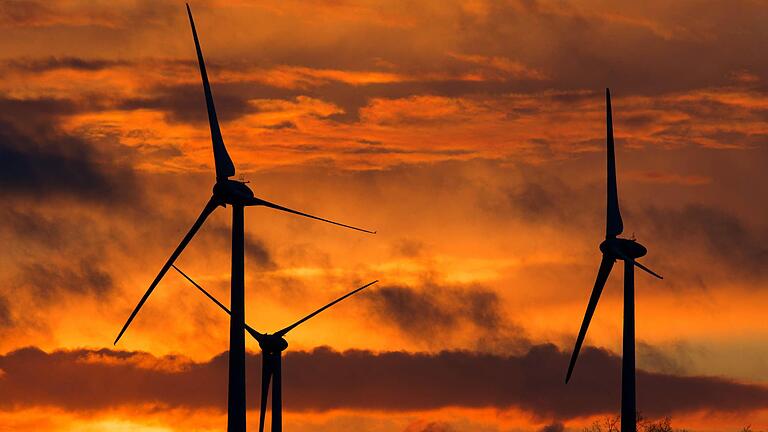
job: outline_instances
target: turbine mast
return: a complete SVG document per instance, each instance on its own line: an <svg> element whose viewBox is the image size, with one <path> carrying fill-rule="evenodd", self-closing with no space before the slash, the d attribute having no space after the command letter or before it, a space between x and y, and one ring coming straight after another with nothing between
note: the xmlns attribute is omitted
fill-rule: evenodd
<svg viewBox="0 0 768 432"><path fill-rule="evenodd" d="M622 375L621 404L621 432L636 432L637 413L636 406L635 335L635 301L634 278L634 264L630 261L624 261L624 301L623 334Z"/></svg>
<svg viewBox="0 0 768 432"><path fill-rule="evenodd" d="M233 205L232 240L231 295L229 367L228 400L228 432L246 432L246 400L245 345L244 318L245 314L244 287L244 207L240 205Z"/></svg>

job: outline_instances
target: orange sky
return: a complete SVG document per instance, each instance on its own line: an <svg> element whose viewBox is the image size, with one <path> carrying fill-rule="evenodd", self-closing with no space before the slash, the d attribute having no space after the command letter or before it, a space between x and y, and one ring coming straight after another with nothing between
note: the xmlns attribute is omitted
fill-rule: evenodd
<svg viewBox="0 0 768 432"><path fill-rule="evenodd" d="M621 271L611 277L587 337L591 355L575 369L576 390L559 387L597 269L604 214L604 87L612 88L621 202L626 235L634 234L650 250L643 262L666 277L662 282L637 274L637 325L640 409L652 416L672 415L673 425L697 431L768 429L768 326L762 305L768 304L768 209L759 186L768 181L768 64L764 55L768 2L720 2L496 1L240 1L192 2L226 144L239 172L259 197L379 232L374 237L254 207L246 210L247 321L259 330L274 331L363 282L379 278L382 282L291 333L286 384L286 430L414 432L575 430L617 410L609 395L593 389L580 405L563 395L618 380L617 356L621 349ZM19 1L0 2L0 194L0 244L5 245L0 270L0 431L224 431L224 393L205 399L165 394L151 384L157 379L185 380L213 367L228 345L228 319L175 274L168 274L116 348L111 344L131 309L207 200L213 180L210 140L192 40L182 1ZM177 263L226 303L229 286L230 209L216 211ZM445 370L450 353L505 366L471 393L422 376L423 391L411 389L399 405L388 400L389 354L402 353L405 371ZM381 372L381 387L337 389L328 405L315 405L318 388L300 385L298 366L304 360L354 362ZM136 376L121 395L90 376L113 376ZM554 384L541 394L520 384L531 374ZM696 396L662 398L671 388L696 389ZM17 385L25 374L41 379L37 390ZM344 391L371 396L345 401Z"/></svg>

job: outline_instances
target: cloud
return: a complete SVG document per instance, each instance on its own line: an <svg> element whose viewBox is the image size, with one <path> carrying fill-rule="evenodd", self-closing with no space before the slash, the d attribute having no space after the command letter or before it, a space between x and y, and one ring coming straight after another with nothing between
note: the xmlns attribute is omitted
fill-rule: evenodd
<svg viewBox="0 0 768 432"><path fill-rule="evenodd" d="M9 305L9 301L4 295L0 295L0 331L4 328L11 327L14 322Z"/></svg>
<svg viewBox="0 0 768 432"><path fill-rule="evenodd" d="M577 186L570 186L558 177L550 176L544 176L540 175L529 175L522 181L506 188L507 201L499 203L509 212L514 213L520 218L530 222L552 222L572 224L583 222L586 208L585 203L596 200L593 193L590 198L589 190L577 190Z"/></svg>
<svg viewBox="0 0 768 432"><path fill-rule="evenodd" d="M136 197L137 186L133 169L110 160L110 156L85 139L58 130L58 117L76 111L75 104L71 101L51 99L24 100L1 98L0 103L0 184L4 195L33 197L37 199L49 197L64 197L93 202L110 203L123 203Z"/></svg>
<svg viewBox="0 0 768 432"><path fill-rule="evenodd" d="M22 25L33 22L37 19L51 14L51 10L46 5L41 2L22 0L13 0L0 3L0 22L7 25L10 24Z"/></svg>
<svg viewBox="0 0 768 432"><path fill-rule="evenodd" d="M361 112L375 100L395 100L413 97L435 97L454 98L499 95L513 91L533 90L518 81L477 81L454 78L407 79L389 82L357 83L346 82L336 79L324 79L318 82L307 83L299 87L287 87L279 83L274 84L261 81L256 71L252 79L243 78L221 82L211 75L212 88L220 121L233 121L246 115L259 112L258 107L248 101L259 100L272 100L293 101L301 97L321 100L339 108L338 112L324 116L329 120L342 123L356 123L361 121ZM145 94L119 101L117 107L121 109L156 109L166 113L170 121L200 124L207 122L204 100L200 86L196 84L163 84L146 89ZM410 123L414 124L439 123L442 119L420 117L421 111L416 111L386 120L392 123ZM222 64L224 71L238 70L238 64ZM189 78L199 79L197 72L189 67ZM534 89L543 90L546 86L538 85Z"/></svg>
<svg viewBox="0 0 768 432"><path fill-rule="evenodd" d="M178 13L178 8L173 8L170 2L148 1L138 1L126 6L118 2L112 3L111 7L97 3L52 3L34 0L10 0L0 3L0 25L10 27L35 27L39 28L59 26L72 27L85 27L94 26L108 28L130 27L140 25L167 23L174 12Z"/></svg>
<svg viewBox="0 0 768 432"><path fill-rule="evenodd" d="M481 286L447 286L427 282L417 288L396 285L382 286L368 293L366 298L372 309L383 323L396 326L400 331L409 337L424 341L434 345L439 345L456 334L460 330L470 329L476 350L485 351L511 351L528 345L528 341L521 327L507 319L502 309L500 298L496 292Z"/></svg>
<svg viewBox="0 0 768 432"><path fill-rule="evenodd" d="M410 424L405 428L403 432L454 432L455 430L450 424L443 422L436 422L432 421L428 422L422 421L417 421Z"/></svg>
<svg viewBox="0 0 768 432"><path fill-rule="evenodd" d="M3 95L0 99L0 118L3 122L27 132L32 128L50 129L54 127L58 119L62 116L78 112L78 106L74 101L66 99L49 97L29 98L14 98Z"/></svg>
<svg viewBox="0 0 768 432"><path fill-rule="evenodd" d="M424 243L417 240L412 239L408 238L398 239L391 247L393 256L400 257L415 258L421 255L424 251L425 247Z"/></svg>
<svg viewBox="0 0 768 432"><path fill-rule="evenodd" d="M564 432L565 428L564 424L560 422L555 422L548 425L546 425L539 430L539 432Z"/></svg>
<svg viewBox="0 0 768 432"><path fill-rule="evenodd" d="M740 153L725 162L730 166L723 171L723 157L717 152L707 156L701 163L701 174L690 175L676 174L672 169L665 174L655 173L651 182L631 171L619 175L621 208L626 228L624 236L631 237L635 234L650 250L648 257L642 258L647 265L670 277L667 286L699 287L727 279L753 282L765 278L768 259L768 230L751 216L764 213L764 205L751 205L747 214L731 203L724 204L724 192L732 188L747 187L740 183L743 176L732 177L740 182L718 190L711 186L714 182L701 179L731 179L730 169L747 164L746 159L763 160L763 154ZM532 227L549 228L575 237L591 231L597 234L604 225L604 172L588 173L589 164L604 163L603 154L592 154L566 163L551 163L544 167L528 164L517 164L505 174L506 178L494 188L478 191L480 207L492 217L508 221L512 219ZM666 161L674 160L674 166L695 155L690 149L670 153ZM659 161L659 157L635 153L635 161L649 157L651 161ZM720 164L708 158L721 159ZM663 180L664 185L652 184Z"/></svg>
<svg viewBox="0 0 768 432"><path fill-rule="evenodd" d="M338 409L396 411L417 411L451 407L520 409L540 419L562 420L612 413L618 408L620 357L591 347L584 350L572 382L566 386L562 377L569 355L550 345L537 345L519 356L502 356L464 352L423 353L352 351L338 352L322 347L309 352L287 352L284 365L284 402L288 411L324 411ZM5 373L0 381L0 406L4 409L38 406L50 406L70 410L91 411L130 405L223 409L226 405L226 353L205 362L194 362L178 357L153 358L148 353L85 349L47 353L35 348L25 348L0 356L0 367ZM638 408L652 417L697 412L725 412L747 414L751 411L768 407L768 389L762 386L739 383L720 378L670 375L639 371L638 376ZM247 365L251 383L248 387L249 409L256 409L259 385L253 385L258 376L260 356L248 354Z"/></svg>
<svg viewBox="0 0 768 432"><path fill-rule="evenodd" d="M51 56L44 58L22 58L10 59L5 61L5 66L20 72L28 72L37 73L63 69L67 69L93 72L112 68L120 66L127 66L133 64L125 60L112 60L92 58L85 58L68 56L62 57Z"/></svg>
<svg viewBox="0 0 768 432"><path fill-rule="evenodd" d="M645 369L670 374L684 374L690 362L690 359L685 345L681 343L673 345L671 350L666 350L660 347L641 341L636 341L636 348L637 362Z"/></svg>
<svg viewBox="0 0 768 432"><path fill-rule="evenodd" d="M265 244L263 240L249 233L245 233L245 249L249 263L255 263L258 268L265 269L271 269L275 267L275 263L272 254ZM231 247L232 237L231 226L219 224L209 222L204 229L196 235L201 237L199 241L202 243L210 242L210 240L215 240L220 248L225 250Z"/></svg>
<svg viewBox="0 0 768 432"><path fill-rule="evenodd" d="M128 98L118 102L117 107L124 110L151 109L162 111L166 114L168 121L189 123L197 125L207 124L208 120L205 102L201 84L185 84L181 85L166 85L158 86L145 90L146 94L138 97ZM256 112L256 108L247 102L250 98L260 94L267 98L270 94L263 91L266 87L253 84L249 90L245 85L228 83L218 84L214 82L211 87L215 100L217 116L220 122L228 122L252 112ZM199 74L190 68L190 76L199 79ZM276 90L281 96L287 92Z"/></svg>
<svg viewBox="0 0 768 432"><path fill-rule="evenodd" d="M262 128L273 130L290 129L296 129L296 126L297 127L295 123L290 121L284 121L270 125L266 125Z"/></svg>
<svg viewBox="0 0 768 432"><path fill-rule="evenodd" d="M50 262L43 264L39 262L33 262L22 265L19 271L17 286L27 290L27 294L31 294L42 302L48 302L63 295L74 294L84 295L90 294L103 299L109 293L114 289L115 285L111 276L102 266L99 258L91 257L90 259L82 258L77 262L63 266L57 265Z"/></svg>
<svg viewBox="0 0 768 432"><path fill-rule="evenodd" d="M717 257L716 261L726 263L730 271L748 279L761 278L765 276L768 262L768 235L758 229L748 226L744 221L728 211L720 208L698 204L689 204L677 209L650 207L643 213L653 231L654 238L663 240L663 245L671 255L686 255L695 245L708 254Z"/></svg>

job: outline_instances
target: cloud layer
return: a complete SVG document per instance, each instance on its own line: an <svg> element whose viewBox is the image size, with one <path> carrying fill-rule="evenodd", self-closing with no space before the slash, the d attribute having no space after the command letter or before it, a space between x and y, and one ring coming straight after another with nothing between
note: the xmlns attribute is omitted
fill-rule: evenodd
<svg viewBox="0 0 768 432"><path fill-rule="evenodd" d="M430 354L395 352L375 353L357 350L341 352L322 347L309 352L288 352L284 359L285 409L300 411L326 411L336 409L356 409L394 411L423 411L447 407L520 409L538 418L564 420L614 412L617 408L620 359L605 351L589 348L584 351L572 383L565 386L562 378L568 355L551 345L536 345L520 356L498 356L455 351ZM226 397L226 355L220 355L207 362L194 362L178 357L156 357L146 353L105 350L85 350L46 352L33 348L26 348L1 356L0 405L7 409L34 406L60 407L69 410L101 410L127 405L151 404L164 407L209 408L224 409ZM768 388L711 377L687 377L641 372L638 376L639 408L651 417L698 412L727 412L744 414L768 407ZM249 355L249 407L254 409L258 400L256 380L260 356Z"/></svg>

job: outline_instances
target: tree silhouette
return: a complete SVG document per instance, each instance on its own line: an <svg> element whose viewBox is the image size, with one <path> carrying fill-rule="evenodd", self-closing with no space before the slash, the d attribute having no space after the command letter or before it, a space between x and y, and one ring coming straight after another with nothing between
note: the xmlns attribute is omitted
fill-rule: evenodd
<svg viewBox="0 0 768 432"><path fill-rule="evenodd" d="M655 421L647 420L638 412L637 419L637 432L687 432L687 429L676 429L672 427L672 421L671 417L667 416ZM595 421L589 426L583 428L581 432L620 432L620 416L610 416ZM750 425L746 425L738 432L764 432L753 430Z"/></svg>
<svg viewBox="0 0 768 432"><path fill-rule="evenodd" d="M671 417L667 416L655 421L642 417L638 412L637 419L637 432L687 432L687 429L676 429L672 427ZM620 432L620 424L621 420L620 416L613 416L597 420L591 425L582 429L582 432ZM741 432L747 432L746 428Z"/></svg>

